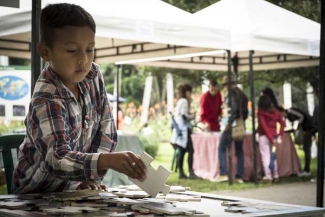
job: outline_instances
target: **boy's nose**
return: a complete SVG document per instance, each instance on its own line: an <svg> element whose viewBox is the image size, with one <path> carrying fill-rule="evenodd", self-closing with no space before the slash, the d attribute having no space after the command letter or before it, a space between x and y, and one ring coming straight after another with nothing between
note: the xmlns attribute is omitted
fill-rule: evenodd
<svg viewBox="0 0 325 217"><path fill-rule="evenodd" d="M88 59L87 54L85 52L81 52L78 63L80 64L84 64L87 63Z"/></svg>

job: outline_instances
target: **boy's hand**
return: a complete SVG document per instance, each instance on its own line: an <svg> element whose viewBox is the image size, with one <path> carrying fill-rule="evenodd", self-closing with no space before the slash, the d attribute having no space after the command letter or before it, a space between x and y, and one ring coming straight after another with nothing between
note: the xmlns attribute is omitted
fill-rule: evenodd
<svg viewBox="0 0 325 217"><path fill-rule="evenodd" d="M92 190L100 190L107 191L107 186L105 185L101 185L96 182L92 181L83 181L77 188L77 190L89 189Z"/></svg>
<svg viewBox="0 0 325 217"><path fill-rule="evenodd" d="M132 152L127 151L123 152L118 152L110 153L108 161L110 162L109 164L109 168L126 175L131 178L136 179L143 181L145 178L146 167L138 155L137 155Z"/></svg>

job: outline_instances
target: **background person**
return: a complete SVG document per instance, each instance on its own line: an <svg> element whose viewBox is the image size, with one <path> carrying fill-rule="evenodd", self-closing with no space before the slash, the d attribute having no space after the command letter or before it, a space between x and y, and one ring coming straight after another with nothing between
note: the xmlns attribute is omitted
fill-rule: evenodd
<svg viewBox="0 0 325 217"><path fill-rule="evenodd" d="M304 131L303 142L303 147L305 158L305 162L303 171L302 171L297 175L300 176L309 176L311 175L310 171L311 155L311 147L312 143L315 139L315 134L317 130L314 124L313 119L309 114L297 108L284 109L280 107L278 108L281 113L283 117L287 118L290 122L298 121L301 126L303 131Z"/></svg>
<svg viewBox="0 0 325 217"><path fill-rule="evenodd" d="M218 85L217 81L215 79L211 79L209 83L209 90L201 96L200 103L200 118L205 127L208 131L220 131L220 125L219 121L222 114L222 100L220 91Z"/></svg>
<svg viewBox="0 0 325 217"><path fill-rule="evenodd" d="M193 157L194 151L191 137L192 129L191 120L195 119L195 114L190 112L190 105L192 93L192 86L187 84L183 84L177 88L178 98L174 114L176 123L178 127L181 131L181 135L178 134L176 127L173 127L172 136L170 143L174 145L178 148L179 152L179 156L177 160L177 164L179 171L178 179L182 179L187 178L191 179L195 179L198 177L194 174L193 167ZM188 153L188 160L189 176L187 177L184 173L183 166L184 156L187 151Z"/></svg>
<svg viewBox="0 0 325 217"><path fill-rule="evenodd" d="M277 143L281 143L285 125L283 118L280 113L272 104L270 99L267 95L263 95L259 98L258 105L258 123L259 145L259 149L261 154L264 171L265 176L264 176L262 181L265 183L272 182L279 182L279 178L277 164L275 159L274 164L273 175L270 168L269 168L271 160L271 148ZM279 133L277 133L277 123L281 124Z"/></svg>
<svg viewBox="0 0 325 217"><path fill-rule="evenodd" d="M219 182L228 181L227 159L226 152L229 148L232 142L230 133L229 128L236 119L240 117L240 110L242 113L244 124L248 115L248 111L247 107L248 101L247 97L244 92L237 87L237 84L233 76L231 78L231 88L228 94L231 94L231 107L227 125L226 126L224 131L221 136L219 145L218 150L219 163L220 169L220 174L217 178L211 181ZM235 145L235 149L237 161L237 168L235 182L243 183L244 165L243 145L243 141L234 141ZM226 90L228 90L228 76L223 76L223 85ZM225 96L225 103L227 107L228 103L228 96Z"/></svg>

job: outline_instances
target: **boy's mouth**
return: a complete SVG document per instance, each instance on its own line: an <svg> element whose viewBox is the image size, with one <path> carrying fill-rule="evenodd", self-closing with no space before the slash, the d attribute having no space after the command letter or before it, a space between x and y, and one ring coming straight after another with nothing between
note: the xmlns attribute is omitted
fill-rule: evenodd
<svg viewBox="0 0 325 217"><path fill-rule="evenodd" d="M85 73L87 71L84 69L80 69L75 71L77 73Z"/></svg>

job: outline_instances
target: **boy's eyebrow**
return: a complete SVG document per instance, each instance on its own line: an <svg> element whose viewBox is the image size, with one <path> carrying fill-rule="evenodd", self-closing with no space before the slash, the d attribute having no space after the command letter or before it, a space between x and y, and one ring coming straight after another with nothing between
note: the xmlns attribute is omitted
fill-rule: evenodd
<svg viewBox="0 0 325 217"><path fill-rule="evenodd" d="M75 45L78 44L72 41L68 41L63 44L67 45L71 44ZM95 45L95 42L92 42L87 45Z"/></svg>

